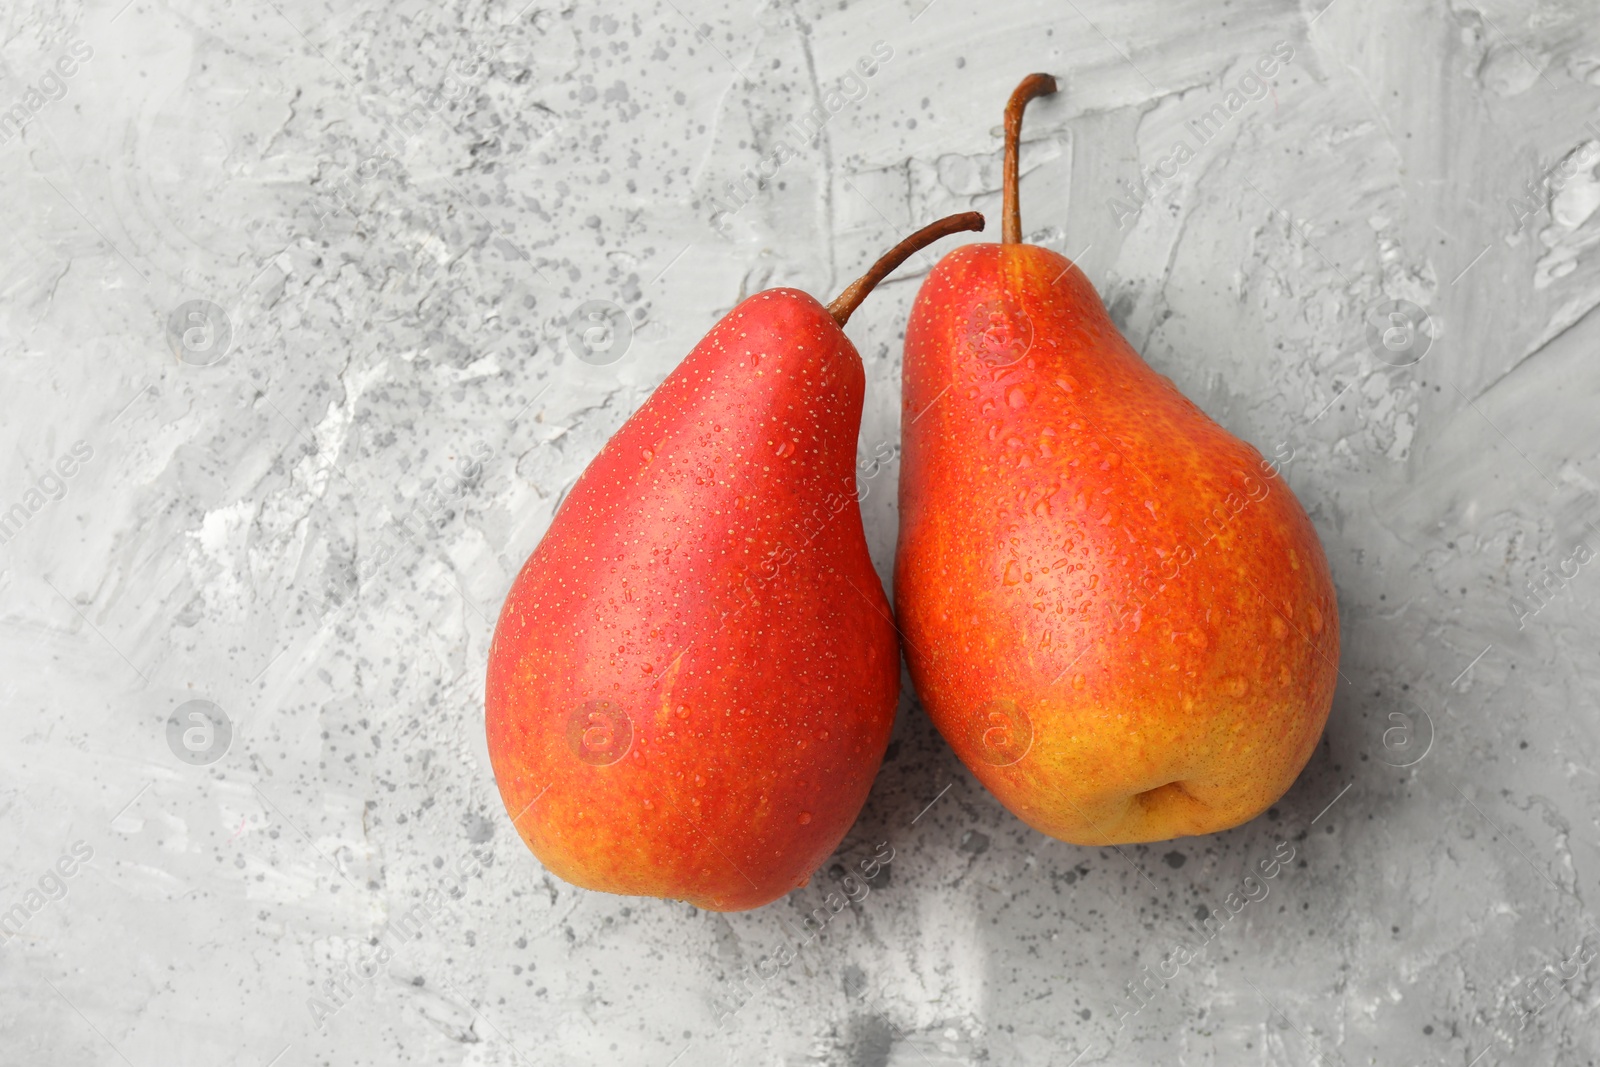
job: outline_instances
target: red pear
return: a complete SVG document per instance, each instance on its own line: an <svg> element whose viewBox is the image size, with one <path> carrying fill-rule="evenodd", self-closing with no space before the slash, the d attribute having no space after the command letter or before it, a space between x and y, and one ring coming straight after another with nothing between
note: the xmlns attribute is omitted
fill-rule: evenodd
<svg viewBox="0 0 1600 1067"><path fill-rule="evenodd" d="M1223 830L1256 816L1286 792L1312 754L1331 706L1340 643L1335 590L1318 536L1277 468L1210 419L1142 359L1120 334L1084 273L1056 252L1021 242L1016 147L1023 107L1031 97L1056 91L1053 77L1035 74L1020 84L1007 109L1001 244L967 244L943 258L919 291L907 329L903 375L903 452L895 597L913 683L930 716L968 768L1014 813L1048 835L1086 845L1151 841Z"/></svg>
<svg viewBox="0 0 1600 1067"><path fill-rule="evenodd" d="M899 692L899 647L887 600L869 557L858 506L855 461L865 384L863 365L842 327L867 291L914 252L943 235L984 225L980 214L944 218L901 243L827 308L802 291L782 288L756 293L724 317L612 437L576 482L508 593L490 650L486 695L488 745L501 796L522 838L548 869L575 885L616 893L674 898L720 912L756 908L804 884L840 843L862 807L887 745Z"/></svg>

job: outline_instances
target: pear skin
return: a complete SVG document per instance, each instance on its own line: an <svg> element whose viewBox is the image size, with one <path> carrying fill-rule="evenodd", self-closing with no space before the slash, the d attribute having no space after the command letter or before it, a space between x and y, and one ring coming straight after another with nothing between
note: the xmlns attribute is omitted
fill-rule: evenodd
<svg viewBox="0 0 1600 1067"><path fill-rule="evenodd" d="M818 301L795 289L758 292L723 319L603 448L575 485L505 601L491 653L487 695L490 752L503 798L524 838L547 868L571 883L608 892L680 898L715 911L762 905L798 886L835 848L862 805L885 748L898 694L898 646L856 507L854 467L865 380L859 358Z"/></svg>
<svg viewBox="0 0 1600 1067"><path fill-rule="evenodd" d="M1307 762L1324 728L1337 678L1339 627L1335 591L1319 538L1279 470L1208 417L1144 362L1118 331L1084 273L1054 251L1013 241L962 246L943 258L919 291L908 325L903 372L903 448L895 600L913 683L926 710L959 757L1008 809L1045 834L1084 846L1153 841L1225 830L1255 817L1282 796Z"/></svg>
<svg viewBox="0 0 1600 1067"><path fill-rule="evenodd" d="M802 885L839 845L863 805L887 746L899 693L899 646L887 599L868 554L857 498L856 455L865 388L864 366L841 326L875 279L871 273L828 308L794 288L766 290L748 298L721 320L614 435L578 479L506 596L490 651L486 690L488 747L502 799L520 835L549 871L576 885L606 892L680 899L718 912L757 908ZM926 229L879 262L878 269L911 242L983 224L973 213Z"/></svg>

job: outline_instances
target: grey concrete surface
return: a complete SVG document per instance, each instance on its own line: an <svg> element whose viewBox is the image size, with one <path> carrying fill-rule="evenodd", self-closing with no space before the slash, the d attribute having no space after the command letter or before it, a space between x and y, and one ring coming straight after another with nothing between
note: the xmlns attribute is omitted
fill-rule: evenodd
<svg viewBox="0 0 1600 1067"><path fill-rule="evenodd" d="M1585 1065L1599 1061L1600 661L1600 433L1600 28L1585 0L1234 0L845 0L839 3L190 2L24 0L0 13L0 397L0 657L0 1063L58 1065L617 1065ZM780 283L830 296L912 226L955 209L999 213L999 109L1029 70L1057 73L1065 91L1030 107L1022 165L1026 231L1081 263L1138 349L1216 419L1284 465L1326 544L1344 615L1342 681L1323 745L1269 815L1219 836L1120 849L1071 847L1028 830L976 785L907 694L881 777L837 864L894 850L869 893L780 966L831 874L768 908L733 916L578 891L547 874L510 830L483 743L483 666L499 602L575 476L696 340L745 294ZM869 372L862 456L878 455L863 513L881 575L893 565L900 330L928 257L920 257L864 305L849 326ZM828 119L746 204L726 190L820 103ZM1171 949L1215 910L1210 941L1181 966ZM1267 83L1251 73L1277 47L1290 54ZM874 75L847 76L878 49Z"/></svg>

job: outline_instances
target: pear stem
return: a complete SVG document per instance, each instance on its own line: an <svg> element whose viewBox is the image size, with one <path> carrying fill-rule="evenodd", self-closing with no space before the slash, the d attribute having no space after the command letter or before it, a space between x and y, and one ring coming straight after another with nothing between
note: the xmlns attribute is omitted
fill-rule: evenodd
<svg viewBox="0 0 1600 1067"><path fill-rule="evenodd" d="M1019 178L1019 142L1023 112L1027 103L1036 97L1056 93L1058 86L1055 78L1048 74L1034 73L1026 76L1015 89L1008 102L1004 118L1003 194L1001 244L1021 243L1020 209L1018 200Z"/></svg>
<svg viewBox="0 0 1600 1067"><path fill-rule="evenodd" d="M941 238L963 231L982 231L985 226L984 216L977 212L965 212L942 218L918 230L901 241L887 252L860 278L847 287L827 308L839 326L843 327L866 296L886 277L912 255Z"/></svg>

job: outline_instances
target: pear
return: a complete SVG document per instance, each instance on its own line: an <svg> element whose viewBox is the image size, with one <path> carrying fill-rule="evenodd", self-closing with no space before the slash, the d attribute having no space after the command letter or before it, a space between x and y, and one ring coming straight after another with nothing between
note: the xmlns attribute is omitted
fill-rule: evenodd
<svg viewBox="0 0 1600 1067"><path fill-rule="evenodd" d="M904 353L900 528L894 578L895 601L911 677L922 704L959 757L1001 802L1029 825L1063 841L1091 845L1154 841L1219 831L1250 820L1282 796L1306 764L1324 728L1336 680L1340 635L1335 592L1321 543L1277 467L1219 426L1146 364L1115 327L1086 275L1061 254L1021 242L1016 145L1027 100L1056 91L1053 77L1035 73L1020 84L1006 109L1002 242L964 245L942 259L919 290L907 328Z"/></svg>
<svg viewBox="0 0 1600 1067"><path fill-rule="evenodd" d="M836 849L864 803L888 742L899 693L899 645L887 599L869 557L858 504L855 461L865 386L864 366L842 327L866 293L912 253L946 234L983 227L982 215L968 213L941 220L906 239L828 307L794 288L755 293L725 316L610 439L578 479L509 590L492 641L485 684L488 745L497 784L517 831L547 869L577 886L614 893L679 899L718 912L756 908L800 886Z"/></svg>

